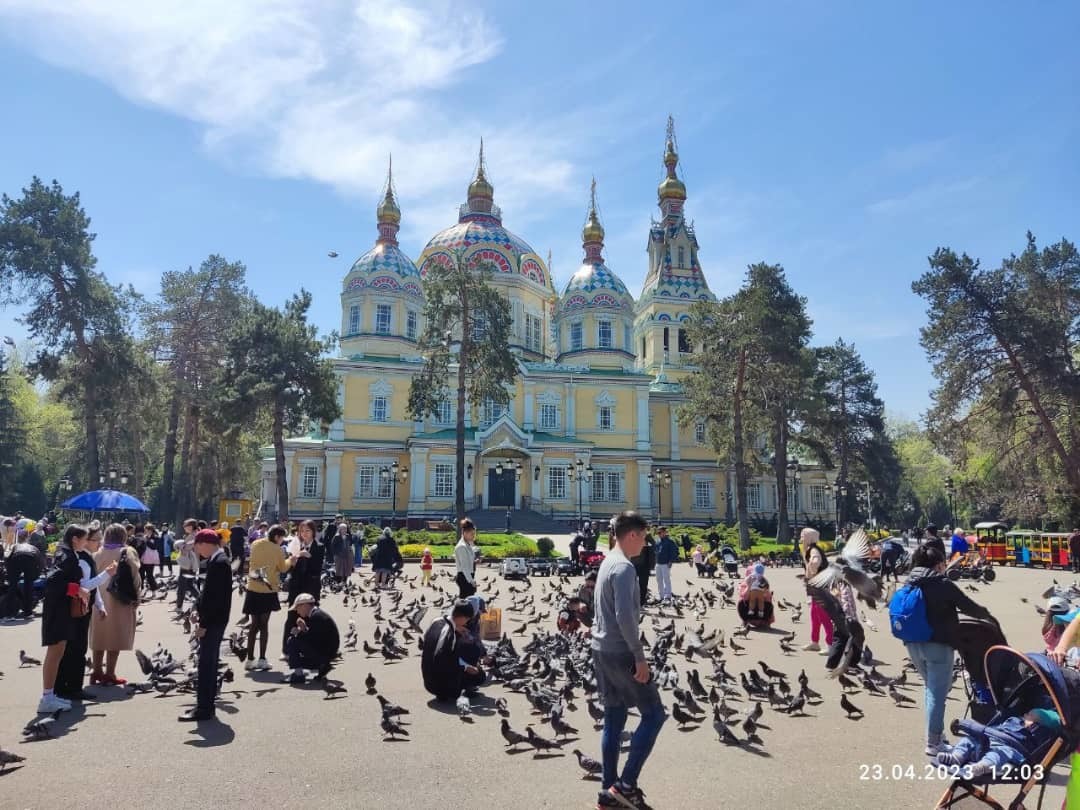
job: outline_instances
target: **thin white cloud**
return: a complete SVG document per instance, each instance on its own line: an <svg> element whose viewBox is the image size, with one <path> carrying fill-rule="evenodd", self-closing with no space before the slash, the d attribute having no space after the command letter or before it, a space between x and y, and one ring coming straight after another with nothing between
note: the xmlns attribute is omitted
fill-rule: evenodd
<svg viewBox="0 0 1080 810"><path fill-rule="evenodd" d="M942 208L964 196L979 186L981 181L980 177L971 177L953 181L934 182L914 189L906 193L876 201L866 206L869 213L876 215L893 215Z"/></svg>
<svg viewBox="0 0 1080 810"><path fill-rule="evenodd" d="M347 193L376 194L385 174L387 154L393 151L398 189L420 190L417 211L438 210L442 225L463 197L481 134L499 154L498 163L515 169L498 190L501 203L535 203L537 196L564 191L573 172L555 121L547 127L524 121L511 125L465 120L443 100L444 89L464 80L469 69L491 61L502 48L502 39L489 17L446 2L376 2L372 0L324 0L302 3L289 0L158 0L151 5L133 0L0 0L0 24L19 44L51 63L92 76L134 102L158 108L202 125L205 147L219 157L274 176L315 180Z"/></svg>

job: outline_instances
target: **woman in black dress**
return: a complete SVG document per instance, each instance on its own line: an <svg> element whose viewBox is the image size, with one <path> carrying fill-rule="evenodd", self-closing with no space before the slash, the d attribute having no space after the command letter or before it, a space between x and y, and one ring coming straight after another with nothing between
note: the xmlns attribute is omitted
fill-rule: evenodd
<svg viewBox="0 0 1080 810"><path fill-rule="evenodd" d="M79 701L92 698L83 691L88 637L92 614L88 611L84 617L72 619L72 633L67 642L59 668L54 688L54 694L62 699ZM102 529L91 526L85 542L85 547L77 552L81 574L80 587L90 592L90 601L94 608L104 614L105 608L100 592L118 566L114 562L98 574L93 556L99 549L102 541Z"/></svg>
<svg viewBox="0 0 1080 810"><path fill-rule="evenodd" d="M63 538L57 547L52 568L47 576L43 602L42 627L42 643L46 649L42 672L43 693L38 706L38 712L51 712L70 709L72 703L55 695L54 689L60 664L69 638L73 636L75 620L72 616L72 599L81 601L82 612L86 612L89 606L89 592L81 587L82 572L79 565L78 552L83 549L89 531L83 526L72 524L66 528Z"/></svg>

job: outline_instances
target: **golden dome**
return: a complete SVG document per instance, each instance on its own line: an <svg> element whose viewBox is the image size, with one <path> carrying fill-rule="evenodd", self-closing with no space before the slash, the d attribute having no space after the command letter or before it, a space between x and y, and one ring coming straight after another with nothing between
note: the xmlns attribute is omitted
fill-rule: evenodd
<svg viewBox="0 0 1080 810"><path fill-rule="evenodd" d="M669 176L660 183L658 189L658 195L661 200L666 199L674 199L685 200L687 196L685 184L675 176Z"/></svg>
<svg viewBox="0 0 1080 810"><path fill-rule="evenodd" d="M388 186L384 198L377 208L377 218L379 223L391 223L396 224L400 223L401 214L392 191Z"/></svg>
<svg viewBox="0 0 1080 810"><path fill-rule="evenodd" d="M587 220L583 228L582 234L583 242L602 242L605 234L603 227L599 221L595 209L589 211Z"/></svg>
<svg viewBox="0 0 1080 810"><path fill-rule="evenodd" d="M478 169L476 176L470 184L468 188L468 197L471 198L477 197L490 199L493 198L493 186L487 181L482 164Z"/></svg>

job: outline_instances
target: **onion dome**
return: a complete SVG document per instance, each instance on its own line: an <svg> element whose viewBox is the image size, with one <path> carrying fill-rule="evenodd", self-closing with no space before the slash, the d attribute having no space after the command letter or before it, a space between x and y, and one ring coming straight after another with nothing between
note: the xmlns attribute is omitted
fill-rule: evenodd
<svg viewBox="0 0 1080 810"><path fill-rule="evenodd" d="M423 298L420 283L420 274L416 266L400 249L397 238L401 215L393 189L392 167L388 174L384 196L377 208L378 236L375 246L356 260L344 280L344 292L371 289L386 292L400 292L415 298Z"/></svg>
<svg viewBox="0 0 1080 810"><path fill-rule="evenodd" d="M547 266L533 248L522 239L502 226L502 212L493 201L494 188L486 176L482 143L475 177L469 185L467 202L460 207L458 223L438 233L430 239L421 254L418 263L422 276L435 264L449 265L457 261L455 254L464 255L470 265L489 265L494 269L495 279L522 277L552 292L553 288Z"/></svg>
<svg viewBox="0 0 1080 810"><path fill-rule="evenodd" d="M676 200L685 201L687 197L685 184L676 176L676 169L678 162L678 156L675 146L674 129L673 120L669 117L668 133L664 158L664 162L666 169L666 177L658 186L658 199L662 202L666 200Z"/></svg>
<svg viewBox="0 0 1080 810"><path fill-rule="evenodd" d="M584 261L567 283L557 307L556 317L578 310L587 309L602 309L632 314L634 306L633 299L622 280L605 265L602 255L604 229L600 222L596 204L596 183L593 179L590 207L582 234L585 256Z"/></svg>

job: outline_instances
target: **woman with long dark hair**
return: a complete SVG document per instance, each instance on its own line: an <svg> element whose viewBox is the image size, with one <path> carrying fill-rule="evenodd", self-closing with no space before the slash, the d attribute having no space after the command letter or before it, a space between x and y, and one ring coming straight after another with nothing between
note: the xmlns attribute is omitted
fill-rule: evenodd
<svg viewBox="0 0 1080 810"><path fill-rule="evenodd" d="M92 697L83 691L85 664L91 616L89 610L84 616L72 619L72 632L64 651L54 688L54 694L63 699L81 701ZM95 611L105 613L104 599L101 595L102 587L116 570L116 563L111 563L101 573L97 572L93 556L99 549L102 541L102 532L99 526L92 526L88 530L84 548L77 552L81 574L80 587L88 591Z"/></svg>
<svg viewBox="0 0 1080 810"><path fill-rule="evenodd" d="M315 521L308 519L301 522L297 529L297 535L289 541L288 550L290 556L296 558L288 580L288 602L291 606L300 593L307 593L313 596L317 605L320 601L321 589L321 576L325 559L326 547L318 537ZM285 646L296 623L296 612L289 611L285 625L282 643L282 660L287 660L285 653Z"/></svg>
<svg viewBox="0 0 1080 810"><path fill-rule="evenodd" d="M46 650L42 670L43 693L38 706L38 712L51 712L71 709L71 702L55 695L54 690L60 665L68 640L74 633L75 615L85 613L89 605L89 592L80 586L82 574L79 564L78 552L83 549L88 532L86 528L80 525L72 524L67 527L54 555L52 568L47 576L43 603L42 626L42 643Z"/></svg>

